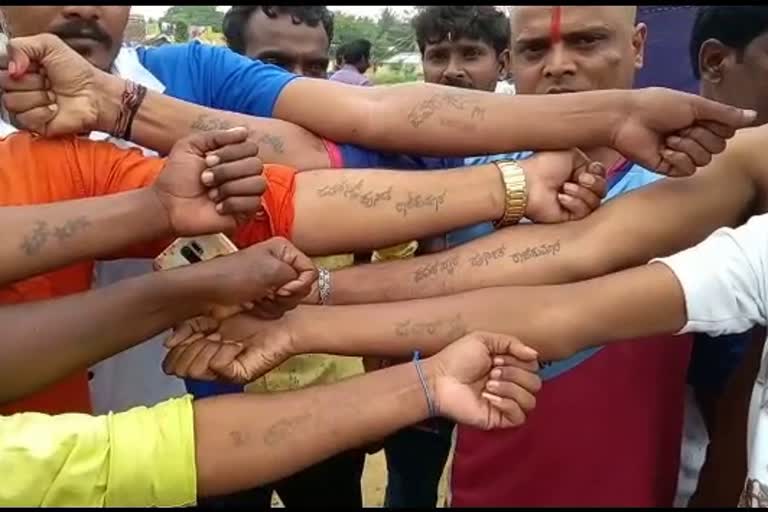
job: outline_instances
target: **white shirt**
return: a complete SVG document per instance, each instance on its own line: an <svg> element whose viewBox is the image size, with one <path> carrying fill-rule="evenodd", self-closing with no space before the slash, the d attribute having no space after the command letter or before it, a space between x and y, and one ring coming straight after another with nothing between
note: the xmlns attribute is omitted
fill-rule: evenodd
<svg viewBox="0 0 768 512"><path fill-rule="evenodd" d="M699 332L714 336L742 333L757 325L765 325L768 320L768 214L751 218L748 223L736 229L724 228L717 231L699 245L670 257L658 260L667 265L676 275L684 291L688 321L680 333ZM753 390L749 413L747 442L748 458L747 479L739 506L768 507L768 394L766 394L767 344L763 352L761 366Z"/></svg>

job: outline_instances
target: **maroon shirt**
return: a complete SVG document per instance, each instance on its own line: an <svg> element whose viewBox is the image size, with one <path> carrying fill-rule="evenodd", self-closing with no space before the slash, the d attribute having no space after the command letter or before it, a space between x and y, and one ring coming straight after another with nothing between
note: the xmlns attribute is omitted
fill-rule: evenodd
<svg viewBox="0 0 768 512"><path fill-rule="evenodd" d="M605 347L570 370L546 381L537 398L537 406L522 428L486 432L459 426L451 479L452 507L506 506L511 507L556 506L585 507L606 506L671 507L676 493L681 445L686 377L691 349L691 338L665 336L642 341L616 343Z"/></svg>

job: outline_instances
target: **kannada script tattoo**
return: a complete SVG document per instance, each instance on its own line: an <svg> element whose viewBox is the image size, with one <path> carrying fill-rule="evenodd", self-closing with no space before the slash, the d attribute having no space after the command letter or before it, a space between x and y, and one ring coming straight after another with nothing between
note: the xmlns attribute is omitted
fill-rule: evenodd
<svg viewBox="0 0 768 512"><path fill-rule="evenodd" d="M389 202L392 198L392 187L379 191L369 190L364 190L365 186L365 179L360 179L353 183L343 177L339 182L329 185L324 186L317 191L318 196L322 198L329 197L342 197L351 201L357 202L366 208L372 208L376 206L381 202Z"/></svg>
<svg viewBox="0 0 768 512"><path fill-rule="evenodd" d="M205 132L217 130L226 130L240 126L227 120L205 114L199 116L190 127L195 130ZM285 145L283 139L279 136L271 134L264 134L256 141L260 145L264 144L270 146L275 153L283 154Z"/></svg>
<svg viewBox="0 0 768 512"><path fill-rule="evenodd" d="M79 231L81 231L90 226L90 221L85 217L79 217L67 221L63 224L59 226L50 227L47 221L36 221L35 226L31 233L25 236L20 245L20 247L27 256L32 256L38 254L47 243L52 236L60 242L62 242L73 236Z"/></svg>
<svg viewBox="0 0 768 512"><path fill-rule="evenodd" d="M471 256L469 260L470 265L474 267L487 266L491 262L504 257L506 253L506 245L502 245L495 250L483 251L479 252Z"/></svg>
<svg viewBox="0 0 768 512"><path fill-rule="evenodd" d="M309 422L312 418L312 414L307 412L303 414L279 420L270 427L268 428L263 437L265 444L272 446L281 443L291 436L298 427L305 423Z"/></svg>
<svg viewBox="0 0 768 512"><path fill-rule="evenodd" d="M399 337L406 337L423 338L426 336L433 336L439 333L443 333L448 339L457 339L465 334L466 330L466 326L461 314L457 314L448 318L437 320L430 322L416 322L412 320L408 320L396 323L395 328L395 334Z"/></svg>
<svg viewBox="0 0 768 512"><path fill-rule="evenodd" d="M553 256L557 256L561 250L560 239L553 243L546 243L529 247L522 251L513 253L509 256L515 264L523 263L531 259L552 255Z"/></svg>
<svg viewBox="0 0 768 512"><path fill-rule="evenodd" d="M414 273L413 281L417 283L423 280L436 276L440 273L444 274L453 275L455 270L459 264L459 259L458 255L453 255L441 260L426 264L418 268Z"/></svg>
<svg viewBox="0 0 768 512"><path fill-rule="evenodd" d="M418 128L440 111L449 109L453 111L458 111L468 115L468 119L446 118L439 118L441 125L458 128L466 130L472 130L476 127L471 121L481 121L485 119L486 109L474 104L477 99L465 93L439 93L417 104L408 114L408 120L414 128Z"/></svg>
<svg viewBox="0 0 768 512"><path fill-rule="evenodd" d="M440 206L444 204L447 192L448 191L444 191L440 194L429 194L425 195L408 192L408 200L397 202L395 206L397 212L405 218L412 209L434 208L435 213L439 211Z"/></svg>

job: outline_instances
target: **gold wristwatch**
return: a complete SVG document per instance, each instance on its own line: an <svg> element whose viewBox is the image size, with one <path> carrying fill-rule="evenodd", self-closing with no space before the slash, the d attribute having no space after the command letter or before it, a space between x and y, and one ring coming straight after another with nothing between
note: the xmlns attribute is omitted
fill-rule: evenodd
<svg viewBox="0 0 768 512"><path fill-rule="evenodd" d="M518 223L523 217L525 213L527 202L527 191L525 173L523 169L517 161L511 160L494 162L501 175L505 190L505 202L504 215L494 223L494 228L501 228Z"/></svg>

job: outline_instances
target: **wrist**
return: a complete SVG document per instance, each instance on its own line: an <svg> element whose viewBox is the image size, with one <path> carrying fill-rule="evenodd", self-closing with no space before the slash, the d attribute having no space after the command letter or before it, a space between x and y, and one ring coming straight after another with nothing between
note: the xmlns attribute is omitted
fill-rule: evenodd
<svg viewBox="0 0 768 512"><path fill-rule="evenodd" d="M97 101L98 105L98 113L96 130L107 133L111 133L116 123L122 104L122 95L126 87L126 81L119 77L103 71L98 71L96 77L96 82L98 94Z"/></svg>
<svg viewBox="0 0 768 512"><path fill-rule="evenodd" d="M312 312L323 306L299 306L293 310L286 313L282 318L276 321L282 324L282 328L289 338L292 355L322 352L314 349L316 345L322 345L321 329L314 328L318 323L312 321ZM318 320L323 317L322 312L318 316Z"/></svg>
<svg viewBox="0 0 768 512"><path fill-rule="evenodd" d="M215 285L209 280L202 277L197 270L189 266L162 271L158 271L147 275L158 289L158 293L149 295L158 297L157 309L171 307L177 310L181 320L207 314L210 309L210 300L212 289Z"/></svg>
<svg viewBox="0 0 768 512"><path fill-rule="evenodd" d="M424 388L425 399L424 397L426 410L429 411L429 405L426 394L428 393L432 403L434 415L436 417L441 415L440 399L437 391L438 387L438 383L446 374L444 367L436 356L432 356L418 362L422 369L422 373L424 377L424 383L422 386ZM429 412L426 414L429 416Z"/></svg>
<svg viewBox="0 0 768 512"><path fill-rule="evenodd" d="M177 236L171 222L168 210L159 196L159 191L152 185L141 189L138 192L141 211L145 213L147 218L152 220L152 228L151 230L154 234L153 240L157 240Z"/></svg>
<svg viewBox="0 0 768 512"><path fill-rule="evenodd" d="M522 219L526 212L528 201L528 185L526 179L526 173L522 166L515 160L493 162L497 169L502 185L502 189L504 192L504 210L502 216L497 219L494 225L497 229L516 224Z"/></svg>

